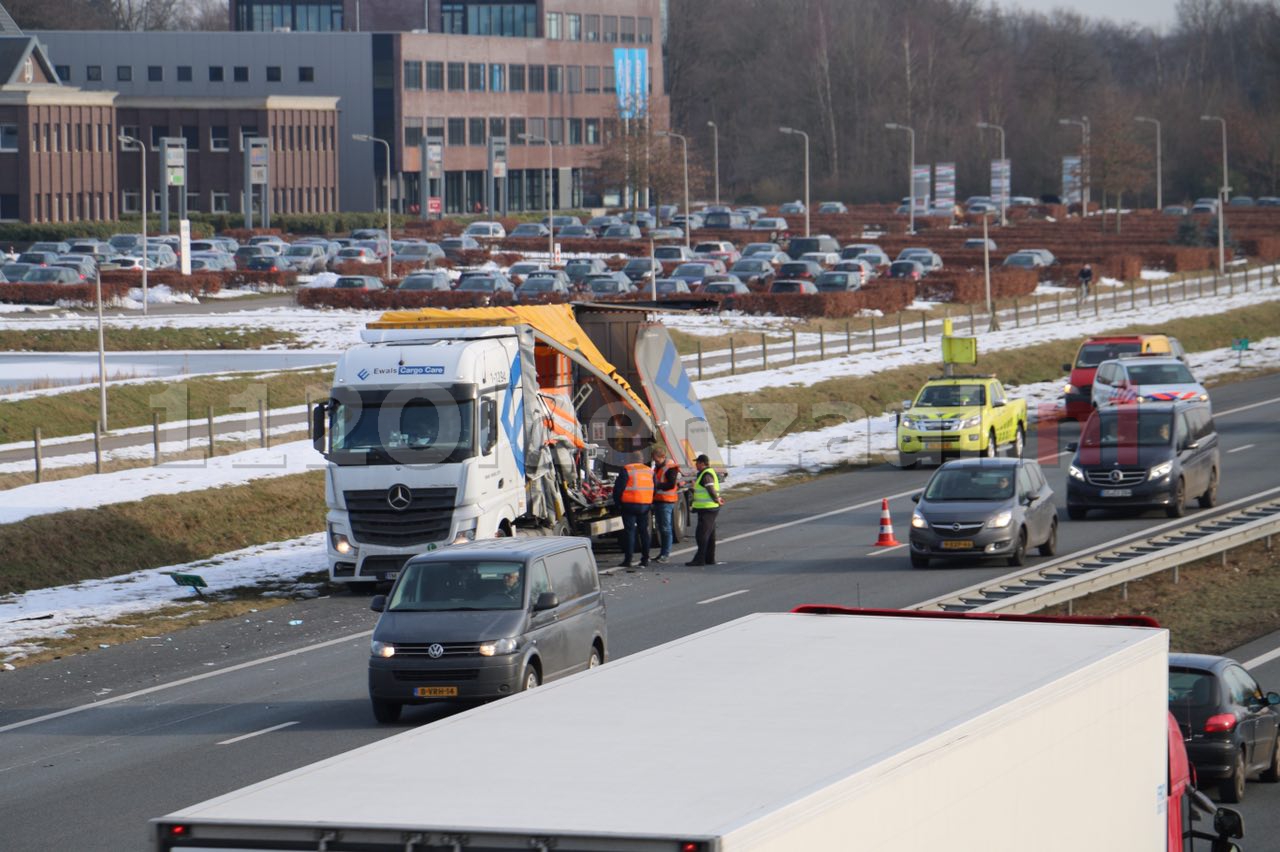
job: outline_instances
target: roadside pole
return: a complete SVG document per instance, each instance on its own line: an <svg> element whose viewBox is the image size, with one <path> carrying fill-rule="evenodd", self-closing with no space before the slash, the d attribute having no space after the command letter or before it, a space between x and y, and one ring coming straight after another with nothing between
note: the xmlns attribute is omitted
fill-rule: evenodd
<svg viewBox="0 0 1280 852"><path fill-rule="evenodd" d="M95 280L97 311L97 336L98 350L100 418L102 431L108 430L105 364L105 352L103 306L101 274L99 269L95 274ZM144 267L146 261L144 256Z"/></svg>

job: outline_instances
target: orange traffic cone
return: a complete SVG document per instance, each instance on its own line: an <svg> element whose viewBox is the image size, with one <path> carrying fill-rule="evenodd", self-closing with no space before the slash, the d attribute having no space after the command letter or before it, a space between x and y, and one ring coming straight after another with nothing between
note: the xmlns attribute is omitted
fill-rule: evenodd
<svg viewBox="0 0 1280 852"><path fill-rule="evenodd" d="M894 535L887 498L883 498L882 504L878 538L875 544L878 547L895 547L900 546Z"/></svg>

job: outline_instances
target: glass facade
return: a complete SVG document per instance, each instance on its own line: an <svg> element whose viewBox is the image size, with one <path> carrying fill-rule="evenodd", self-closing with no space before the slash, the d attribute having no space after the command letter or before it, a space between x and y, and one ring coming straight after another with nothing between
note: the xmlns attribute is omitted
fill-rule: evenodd
<svg viewBox="0 0 1280 852"><path fill-rule="evenodd" d="M524 2L481 2L470 0L470 2L446 2L441 6L442 22L442 32L449 34L465 34L536 38L538 34L537 4L531 0Z"/></svg>
<svg viewBox="0 0 1280 852"><path fill-rule="evenodd" d="M235 28L240 31L271 31L282 29L313 32L338 31L343 29L342 0L238 0L235 11Z"/></svg>

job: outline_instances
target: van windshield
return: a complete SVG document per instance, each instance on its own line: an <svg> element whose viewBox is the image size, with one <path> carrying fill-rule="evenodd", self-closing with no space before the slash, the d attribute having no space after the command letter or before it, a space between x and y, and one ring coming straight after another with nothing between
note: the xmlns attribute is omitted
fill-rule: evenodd
<svg viewBox="0 0 1280 852"><path fill-rule="evenodd" d="M389 599L387 610L394 612L425 611L512 610L523 608L524 566L519 562L491 561L430 561L407 564Z"/></svg>
<svg viewBox="0 0 1280 852"><path fill-rule="evenodd" d="M1141 350L1141 343L1134 342L1132 343L1109 343L1085 344L1080 348L1075 364L1075 368L1095 368L1104 361L1115 359L1127 354L1138 354Z"/></svg>
<svg viewBox="0 0 1280 852"><path fill-rule="evenodd" d="M1166 446L1170 444L1172 429L1172 416L1167 413L1140 413L1129 406L1112 411L1099 412L1087 422L1082 434L1080 446L1091 447L1134 446Z"/></svg>
<svg viewBox="0 0 1280 852"><path fill-rule="evenodd" d="M474 400L453 398L448 387L438 388L417 388L410 394L350 393L335 397L331 417L331 451L337 463L434 464L458 462L474 456Z"/></svg>

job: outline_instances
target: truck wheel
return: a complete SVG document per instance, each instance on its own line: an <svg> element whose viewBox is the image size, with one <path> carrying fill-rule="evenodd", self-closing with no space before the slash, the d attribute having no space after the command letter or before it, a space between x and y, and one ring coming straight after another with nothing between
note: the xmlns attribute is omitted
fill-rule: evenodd
<svg viewBox="0 0 1280 852"><path fill-rule="evenodd" d="M569 522L567 518L563 517L556 521L551 530L550 535L558 537L567 536L571 535L571 530Z"/></svg>
<svg viewBox="0 0 1280 852"><path fill-rule="evenodd" d="M688 510L687 501L682 497L677 503L673 511L672 523L673 545L680 543L687 530L688 524Z"/></svg>
<svg viewBox="0 0 1280 852"><path fill-rule="evenodd" d="M1216 465L1211 471L1209 484L1206 490L1198 499L1198 503L1201 508L1211 508L1216 505L1218 488L1219 474Z"/></svg>
<svg viewBox="0 0 1280 852"><path fill-rule="evenodd" d="M1242 801L1245 791L1245 766L1243 753L1237 750L1231 773L1219 783L1219 797L1223 803L1238 803Z"/></svg>
<svg viewBox="0 0 1280 852"><path fill-rule="evenodd" d="M1259 777L1261 781L1269 783L1275 783L1280 782L1280 733L1278 733L1273 743L1271 754L1271 759L1268 767L1263 770Z"/></svg>
<svg viewBox="0 0 1280 852"><path fill-rule="evenodd" d="M999 454L995 431L993 429L989 431L987 446L985 452L986 457L991 458L995 458Z"/></svg>
<svg viewBox="0 0 1280 852"><path fill-rule="evenodd" d="M379 699L371 697L371 701L372 711L376 721L382 724L388 724L396 722L400 719L403 705L399 702Z"/></svg>
<svg viewBox="0 0 1280 852"><path fill-rule="evenodd" d="M1012 456L1015 458L1022 458L1025 447L1025 431L1023 425L1019 424L1017 428L1014 444L1012 450Z"/></svg>
<svg viewBox="0 0 1280 852"><path fill-rule="evenodd" d="M914 454L899 452L899 467L905 470L914 469L919 465L918 457Z"/></svg>
<svg viewBox="0 0 1280 852"><path fill-rule="evenodd" d="M912 567L916 569L927 569L930 564L930 559L927 555L922 555L912 552L910 555L910 563Z"/></svg>
<svg viewBox="0 0 1280 852"><path fill-rule="evenodd" d="M1184 517L1186 511L1185 478L1179 477L1174 489L1170 502L1166 508L1167 517L1174 518Z"/></svg>
<svg viewBox="0 0 1280 852"><path fill-rule="evenodd" d="M1026 565L1027 533L1025 527L1019 531L1016 545L1014 550L1007 560L1009 566L1016 567L1020 567Z"/></svg>
<svg viewBox="0 0 1280 852"><path fill-rule="evenodd" d="M1051 528L1049 536L1045 542L1040 545L1038 549L1040 554L1046 556L1054 556L1057 546L1058 522L1055 517L1051 523Z"/></svg>

